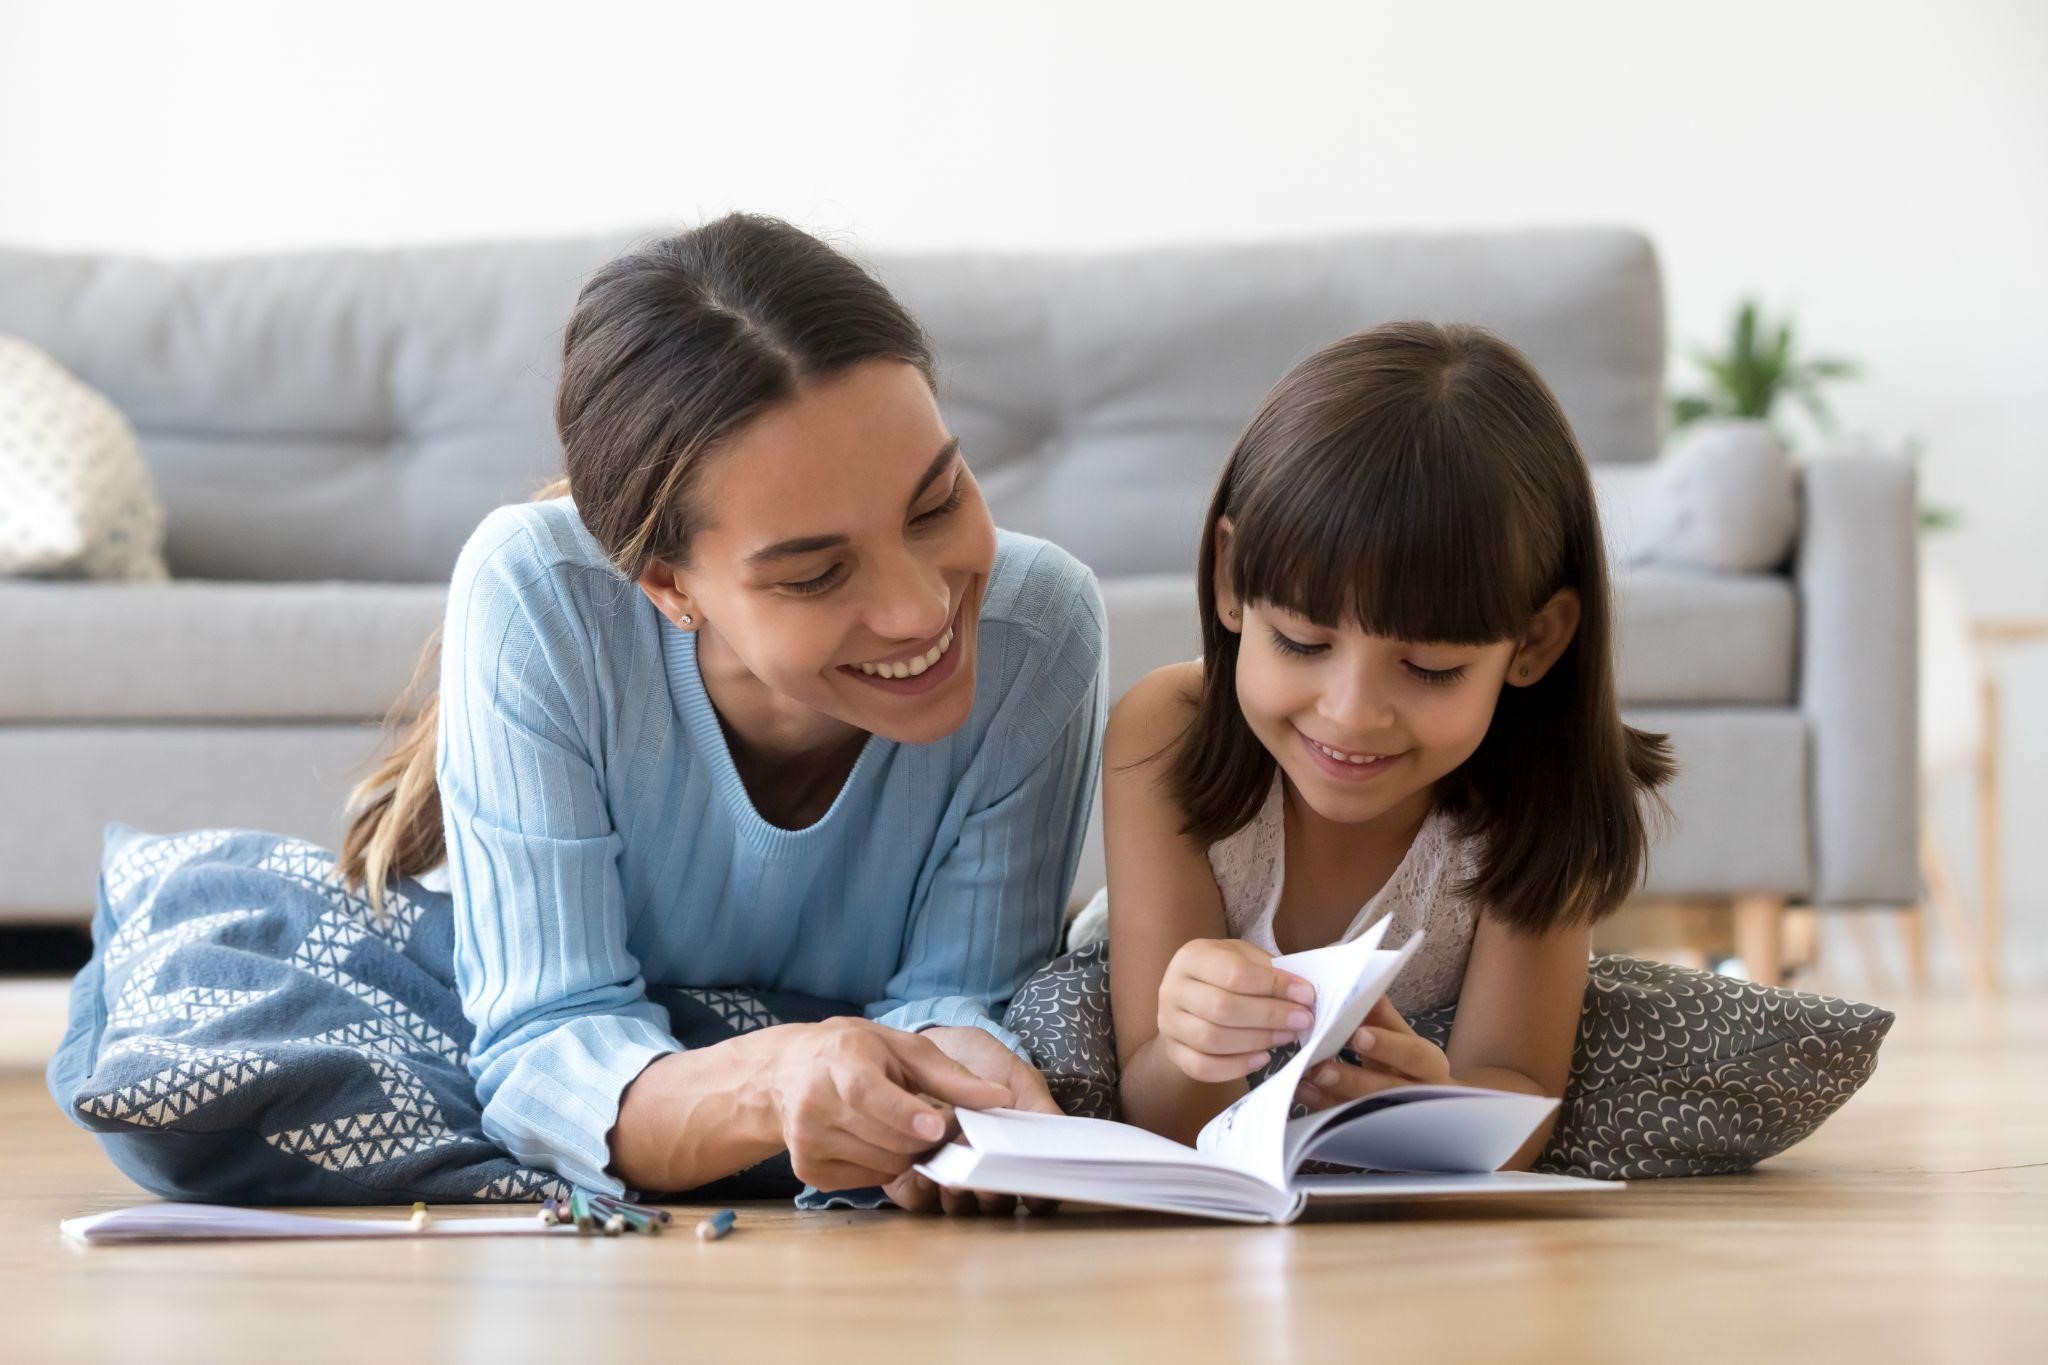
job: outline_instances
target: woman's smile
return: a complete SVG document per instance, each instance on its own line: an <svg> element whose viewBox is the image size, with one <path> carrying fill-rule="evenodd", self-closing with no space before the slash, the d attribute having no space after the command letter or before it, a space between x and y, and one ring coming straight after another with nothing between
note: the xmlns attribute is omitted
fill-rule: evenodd
<svg viewBox="0 0 2048 1365"><path fill-rule="evenodd" d="M884 691L898 695L919 695L932 691L954 676L965 648L954 648L960 636L961 607L956 607L954 618L937 637L879 659L841 665L838 671Z"/></svg>

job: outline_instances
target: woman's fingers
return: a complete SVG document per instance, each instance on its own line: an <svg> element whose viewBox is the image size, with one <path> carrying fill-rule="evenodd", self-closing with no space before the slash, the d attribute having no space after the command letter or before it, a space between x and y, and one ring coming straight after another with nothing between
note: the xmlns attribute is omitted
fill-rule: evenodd
<svg viewBox="0 0 2048 1365"><path fill-rule="evenodd" d="M897 1054L910 1072L909 1078L916 1089L961 1108L982 1109L1006 1107L1013 1098L1008 1088L977 1076L965 1066L949 1057L930 1040L914 1034L901 1034Z"/></svg>
<svg viewBox="0 0 2048 1365"><path fill-rule="evenodd" d="M941 1210L941 1187L912 1169L907 1171L884 1187L884 1193L901 1208L912 1213L935 1213Z"/></svg>

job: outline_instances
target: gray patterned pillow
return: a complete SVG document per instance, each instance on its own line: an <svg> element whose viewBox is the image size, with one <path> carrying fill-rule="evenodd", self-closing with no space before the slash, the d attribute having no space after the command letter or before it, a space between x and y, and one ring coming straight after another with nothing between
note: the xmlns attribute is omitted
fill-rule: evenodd
<svg viewBox="0 0 2048 1365"><path fill-rule="evenodd" d="M1877 1007L1755 984L1669 964L1608 955L1592 962L1571 1073L1558 1123L1535 1169L1605 1179L1633 1179L1739 1172L1805 1138L1866 1082L1894 1015ZM1005 1021L1031 1048L1061 1106L1071 1113L1115 1118L1117 1065L1108 989L1106 944L1097 943L1061 958L1035 975L1013 1001ZM1409 1022L1440 1047L1448 1041L1455 1006L1421 1013Z"/></svg>

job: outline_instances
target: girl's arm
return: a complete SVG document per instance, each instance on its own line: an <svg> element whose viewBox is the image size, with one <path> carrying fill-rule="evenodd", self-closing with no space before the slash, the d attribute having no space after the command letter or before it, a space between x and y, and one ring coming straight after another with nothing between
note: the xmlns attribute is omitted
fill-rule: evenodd
<svg viewBox="0 0 2048 1365"><path fill-rule="evenodd" d="M1160 1030L1162 987L1179 955L1176 984L1209 996L1223 1006L1271 1016L1283 1027L1291 1005L1273 989L1300 982L1271 970L1267 956L1245 944L1230 942L1220 893L1204 851L1179 832L1182 816L1163 781L1176 745L1192 712L1192 697L1201 677L1198 663L1157 669L1133 687L1111 713L1104 744L1103 778L1106 859L1109 885L1112 1001L1121 1070L1120 1093L1126 1121L1190 1144L1204 1124L1245 1092L1249 1065L1238 1065L1230 1079L1195 1080ZM1188 980L1189 959L1200 961L1209 977L1240 975L1216 986ZM1221 1050L1206 1059L1215 1075L1234 1060ZM1270 1046L1276 1034L1268 1027L1246 1049ZM1224 1000L1229 991L1258 1000ZM1236 1048L1241 1039L1215 1044L1219 1048Z"/></svg>
<svg viewBox="0 0 2048 1365"><path fill-rule="evenodd" d="M1447 1051L1419 1037L1387 1000L1381 999L1349 1042L1362 1061L1356 1066L1334 1060L1319 1065L1305 1079L1300 1096L1315 1109L1405 1084L1462 1084L1558 1098L1564 1093L1585 989L1590 930L1580 925L1530 934L1483 917L1476 932ZM1502 1169L1526 1170L1540 1153L1555 1122L1553 1114Z"/></svg>
<svg viewBox="0 0 2048 1365"><path fill-rule="evenodd" d="M1466 971L1457 1014L1447 1051L1452 1073L1459 1083L1560 1098L1564 1095L1585 994L1591 933L1583 924L1533 934L1507 926L1482 913ZM1527 1170L1546 1144L1556 1119L1554 1113L1503 1168Z"/></svg>

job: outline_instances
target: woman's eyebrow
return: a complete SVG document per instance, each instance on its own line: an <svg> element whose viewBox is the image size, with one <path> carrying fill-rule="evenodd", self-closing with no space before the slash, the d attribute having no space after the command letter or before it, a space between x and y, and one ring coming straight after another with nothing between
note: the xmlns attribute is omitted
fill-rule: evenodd
<svg viewBox="0 0 2048 1365"><path fill-rule="evenodd" d="M769 561L797 557L846 544L849 538L843 534L827 534L786 539L757 550L748 555L746 563L751 566ZM914 505L958 453L961 441L956 437L947 441L936 454L911 495L909 502Z"/></svg>

